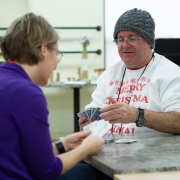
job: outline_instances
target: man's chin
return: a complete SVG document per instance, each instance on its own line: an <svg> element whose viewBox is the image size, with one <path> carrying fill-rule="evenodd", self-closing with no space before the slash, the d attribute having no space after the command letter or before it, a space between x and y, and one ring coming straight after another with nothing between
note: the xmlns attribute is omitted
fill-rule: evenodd
<svg viewBox="0 0 180 180"><path fill-rule="evenodd" d="M123 58L124 63L128 65L129 65L133 64L133 60L134 62L133 58L129 58L125 57L127 58Z"/></svg>

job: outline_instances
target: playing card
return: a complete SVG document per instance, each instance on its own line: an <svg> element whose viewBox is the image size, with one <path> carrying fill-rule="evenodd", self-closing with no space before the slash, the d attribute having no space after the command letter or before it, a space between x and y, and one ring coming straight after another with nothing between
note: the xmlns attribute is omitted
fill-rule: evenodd
<svg viewBox="0 0 180 180"><path fill-rule="evenodd" d="M90 124L87 125L83 127L83 131L86 132L90 130L91 128Z"/></svg>
<svg viewBox="0 0 180 180"><path fill-rule="evenodd" d="M82 116L81 112L80 111L77 115L81 118Z"/></svg>
<svg viewBox="0 0 180 180"><path fill-rule="evenodd" d="M92 118L94 113L96 109L97 108L92 107L91 109L91 113L90 120Z"/></svg>
<svg viewBox="0 0 180 180"><path fill-rule="evenodd" d="M98 120L100 121L94 121L91 123L83 127L83 131L85 131L85 132L89 130L91 130L91 135L94 136L102 137L110 130L111 126L112 125L108 122L103 120Z"/></svg>
<svg viewBox="0 0 180 180"><path fill-rule="evenodd" d="M87 109L86 110L86 115L88 116L86 116L89 121L91 117L91 110L92 112L91 108Z"/></svg>
<svg viewBox="0 0 180 180"><path fill-rule="evenodd" d="M91 115L91 120L100 120L102 118L99 117L100 113L100 108L96 107L97 108L93 108Z"/></svg>
<svg viewBox="0 0 180 180"><path fill-rule="evenodd" d="M96 107L93 107L86 109L81 112L80 112L77 114L80 118L84 116L88 119L86 120L98 120L102 119L99 117L100 113L100 109L102 108Z"/></svg>
<svg viewBox="0 0 180 180"><path fill-rule="evenodd" d="M115 143L118 144L130 144L138 141L134 139L119 139L121 140L116 140Z"/></svg>
<svg viewBox="0 0 180 180"><path fill-rule="evenodd" d="M92 130L91 128L92 132L93 131L97 125L97 121L92 121L94 122L90 123L91 125Z"/></svg>
<svg viewBox="0 0 180 180"><path fill-rule="evenodd" d="M91 130L91 134L92 134L92 130L96 127L97 121L93 121L93 122L83 127L83 131L86 132L90 130Z"/></svg>
<svg viewBox="0 0 180 180"><path fill-rule="evenodd" d="M89 113L86 111L89 111L89 109L86 109L76 114L80 117L80 118L84 116L88 119L89 117ZM90 112L91 112L91 111L90 110Z"/></svg>
<svg viewBox="0 0 180 180"><path fill-rule="evenodd" d="M92 132L92 136L94 136L103 137L106 133L107 132L108 132L111 127L110 123L106 121L102 120L98 121L95 122L97 122L95 127L93 127L95 128L91 130Z"/></svg>
<svg viewBox="0 0 180 180"><path fill-rule="evenodd" d="M93 130L92 128L92 136L98 136L98 134L100 134L103 129L104 125L104 120L100 120L102 121L97 121L96 126L95 126Z"/></svg>
<svg viewBox="0 0 180 180"><path fill-rule="evenodd" d="M77 114L80 118L86 115L85 112L86 114L86 110L82 110L84 111L80 112Z"/></svg>
<svg viewBox="0 0 180 180"><path fill-rule="evenodd" d="M99 121L104 121L105 122L103 126L99 132L98 135L99 137L103 137L109 130L112 126L109 122L102 120Z"/></svg>

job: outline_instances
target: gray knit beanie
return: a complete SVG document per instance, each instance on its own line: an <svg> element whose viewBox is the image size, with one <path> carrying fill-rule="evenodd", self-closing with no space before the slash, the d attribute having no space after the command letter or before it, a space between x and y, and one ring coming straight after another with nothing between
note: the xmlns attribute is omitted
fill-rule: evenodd
<svg viewBox="0 0 180 180"><path fill-rule="evenodd" d="M118 32L122 30L127 30L132 31L138 34L146 40L152 47L153 50L155 47L155 33L154 35L155 27L155 23L153 19L150 14L146 11L139 10L135 8L134 8L122 14L117 21L115 26L113 36L115 40L117 37Z"/></svg>

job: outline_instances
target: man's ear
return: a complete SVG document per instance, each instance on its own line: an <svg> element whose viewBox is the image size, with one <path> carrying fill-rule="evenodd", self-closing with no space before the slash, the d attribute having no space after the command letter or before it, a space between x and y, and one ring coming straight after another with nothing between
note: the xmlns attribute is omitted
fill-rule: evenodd
<svg viewBox="0 0 180 180"><path fill-rule="evenodd" d="M151 45L151 44L148 43L150 49L153 49Z"/></svg>

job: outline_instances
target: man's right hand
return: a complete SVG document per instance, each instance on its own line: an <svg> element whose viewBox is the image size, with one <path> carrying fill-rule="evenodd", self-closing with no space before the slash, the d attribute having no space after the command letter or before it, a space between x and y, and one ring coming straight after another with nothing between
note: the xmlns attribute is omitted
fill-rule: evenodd
<svg viewBox="0 0 180 180"><path fill-rule="evenodd" d="M87 120L85 116L83 117L81 117L78 121L81 132L82 131L84 126L85 126L91 123L92 122L94 121L90 120Z"/></svg>

